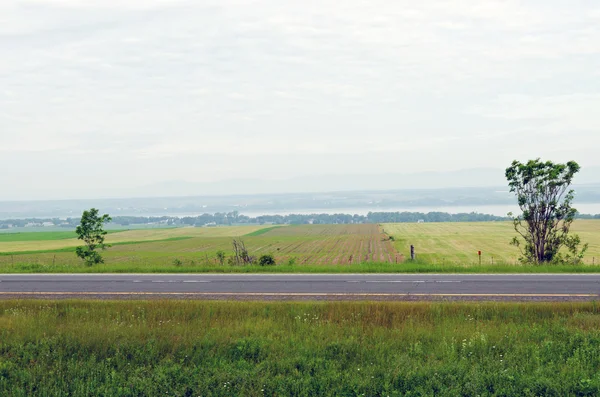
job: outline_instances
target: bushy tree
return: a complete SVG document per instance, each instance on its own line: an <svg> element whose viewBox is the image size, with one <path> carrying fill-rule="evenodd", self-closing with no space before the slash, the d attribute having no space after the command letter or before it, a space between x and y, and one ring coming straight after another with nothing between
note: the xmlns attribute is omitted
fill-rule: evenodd
<svg viewBox="0 0 600 397"><path fill-rule="evenodd" d="M276 264L276 262L274 256L271 254L264 254L262 255L261 255L258 262L260 266L275 266Z"/></svg>
<svg viewBox="0 0 600 397"><path fill-rule="evenodd" d="M505 174L509 183L510 191L516 195L522 214L515 217L512 213L507 214L513 219L514 228L520 237L514 237L511 243L520 248L522 254L521 261L525 263L579 263L588 247L586 243L580 250L580 236L569 234L571 225L578 211L571 206L574 198L574 190L570 189L574 176L581 168L576 162L572 161L565 164L556 164L550 161L543 162L538 159L522 163L515 161L506 170ZM564 256L560 251L564 247L568 251Z"/></svg>
<svg viewBox="0 0 600 397"><path fill-rule="evenodd" d="M106 232L103 228L104 224L111 221L111 217L106 214L99 216L98 209L93 208L88 211L84 211L82 215L80 225L75 229L79 239L84 241L85 246L75 248L78 257L84 260L85 264L89 266L96 264L105 263L97 249L104 250L111 246L104 243Z"/></svg>

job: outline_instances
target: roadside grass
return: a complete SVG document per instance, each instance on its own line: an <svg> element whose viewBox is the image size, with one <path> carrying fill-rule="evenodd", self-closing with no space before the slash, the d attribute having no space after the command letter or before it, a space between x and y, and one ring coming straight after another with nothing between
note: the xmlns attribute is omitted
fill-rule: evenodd
<svg viewBox="0 0 600 397"><path fill-rule="evenodd" d="M362 273L437 274L470 274L487 273L503 274L514 273L524 274L547 273L600 273L600 265L556 266L486 265L444 265L419 262L406 262L401 264L381 263L370 262L350 265L313 265L309 264L299 265L280 264L275 266L261 266L257 265L241 266L221 265L192 260L181 260L178 256L173 256L161 263L145 263L134 258L129 262L114 263L108 262L104 264L88 267L75 257L71 258L69 264L57 259L53 261L51 256L43 262L22 262L10 263L10 257L4 257L4 263L0 267L0 273L129 273L308 273L322 273L341 274Z"/></svg>
<svg viewBox="0 0 600 397"><path fill-rule="evenodd" d="M594 396L600 394L600 306L596 303L491 303L327 302L323 303L190 301L0 301L0 396L85 395L263 396L267 395L296 396L458 396Z"/></svg>

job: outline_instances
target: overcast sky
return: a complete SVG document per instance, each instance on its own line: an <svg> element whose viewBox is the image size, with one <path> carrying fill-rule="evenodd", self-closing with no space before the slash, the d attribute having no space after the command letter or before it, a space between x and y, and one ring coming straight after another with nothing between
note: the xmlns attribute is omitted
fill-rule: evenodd
<svg viewBox="0 0 600 397"><path fill-rule="evenodd" d="M294 1L270 0L159 1L154 0L0 0L0 199L108 197L129 188L172 180L211 181L233 178L283 178L316 174L414 172L486 167L504 168L513 160L540 157L557 161L576 160L584 166L600 165L600 3L596 0L462 0L343 0Z"/></svg>

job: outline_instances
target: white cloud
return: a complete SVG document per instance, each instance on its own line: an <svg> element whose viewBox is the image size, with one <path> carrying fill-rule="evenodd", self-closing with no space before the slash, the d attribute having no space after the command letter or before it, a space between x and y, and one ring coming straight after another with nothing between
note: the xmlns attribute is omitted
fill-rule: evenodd
<svg viewBox="0 0 600 397"><path fill-rule="evenodd" d="M531 120L549 123L555 128L565 128L586 131L591 130L600 132L600 112L596 111L600 108L600 94L570 94L566 95L536 97L525 95L510 95L502 96L485 106L477 106L472 109L473 113L493 118L500 118L517 121L522 120Z"/></svg>
<svg viewBox="0 0 600 397"><path fill-rule="evenodd" d="M401 153L392 165L399 168L419 164L446 169L450 160L459 168L473 166L503 166L509 151L496 150L499 144L521 136L534 141L539 131L554 134L569 133L596 144L589 132L599 130L600 9L589 2L494 0L359 1L315 0L294 3L269 0L170 1L164 0L7 0L0 2L0 119L0 167L6 166L7 156L37 152L60 153L65 163L77 166L68 154L100 154L112 158L103 163L107 173L117 178L135 178L134 166L124 172L113 163L116 157L167 166L180 156L219 154L243 173L248 168L237 157L250 152L267 158L282 153L297 160L273 163L272 168L291 175L302 173L312 165L298 161L304 156L379 153L383 156ZM542 141L535 149L552 153L568 150ZM336 173L357 166L349 159L331 165ZM470 146L474 143L495 155L477 157ZM573 155L594 161L585 144ZM361 164L367 172L381 169L377 161ZM421 151L426 160L408 154L411 150ZM59 171L52 185L60 186Z"/></svg>

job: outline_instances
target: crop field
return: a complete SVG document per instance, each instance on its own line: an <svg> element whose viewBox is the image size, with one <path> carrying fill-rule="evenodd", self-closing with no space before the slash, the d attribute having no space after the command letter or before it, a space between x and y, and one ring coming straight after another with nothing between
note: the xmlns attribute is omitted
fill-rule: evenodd
<svg viewBox="0 0 600 397"><path fill-rule="evenodd" d="M123 396L406 396L595 396L600 395L600 310L595 303L371 303L315 303L182 301L0 301L0 396L92 395Z"/></svg>
<svg viewBox="0 0 600 397"><path fill-rule="evenodd" d="M482 222L480 223L409 223L383 224L382 228L385 232L394 237L396 249L409 258L410 252L410 244L414 245L418 260L434 264L454 264L471 265L478 264L478 251L482 251L482 264L516 264L519 254L518 248L510 245L510 240L516 235L511 222ZM585 263L597 265L600 261L600 221L594 220L577 220L572 227L572 231L580 235L582 242L589 242L589 249L585 258Z"/></svg>
<svg viewBox="0 0 600 397"><path fill-rule="evenodd" d="M114 245L104 252L105 264L87 269L74 254L74 248L82 243L67 232L5 234L0 237L0 272L67 272L74 271L127 272L142 272L269 271L250 266L241 268L219 263L216 252L221 251L231 257L233 238L242 238L251 255L273 254L279 266L270 271L397 272L497 272L528 271L533 268L518 264L519 250L508 243L515 234L509 222L487 222L483 223L424 223L325 225L264 226L239 226L232 227L151 229L114 231L107 236L107 242ZM577 268L567 265L564 269L536 267L533 271L600 271L600 221L584 220L573 223L573 229L590 247L583 264ZM415 246L417 262L405 261L410 254L410 244ZM479 267L477 251L482 251L482 263Z"/></svg>
<svg viewBox="0 0 600 397"><path fill-rule="evenodd" d="M262 250L273 251L284 259L296 256L301 263L316 264L333 264L340 265L372 262L391 263L398 263L403 259L395 250L392 244L382 233L377 225L371 224L359 224L355 225L308 225L273 228L260 236L268 240L268 245L258 248Z"/></svg>
<svg viewBox="0 0 600 397"><path fill-rule="evenodd" d="M106 263L103 268L118 271L127 268L142 272L146 268L160 266L167 270L182 267L192 271L194 266L218 265L216 252L222 250L229 256L232 251L232 238L241 237L252 255L273 254L278 263L283 264L323 266L321 265L352 265L368 263L400 263L403 259L386 236L382 234L378 225L310 225L270 227L244 227L188 228L126 231L110 234L106 241L115 245L103 253ZM74 270L83 265L75 255L72 248L82 243L72 240L17 241L0 243L0 271L24 270L52 271L57 268Z"/></svg>
<svg viewBox="0 0 600 397"><path fill-rule="evenodd" d="M245 235L259 230L264 227L258 226L243 226L237 227L195 228L194 227L145 229L118 231L110 231L105 241L110 244L129 242L139 242L165 240L187 237L229 237ZM81 241L77 240L76 236L74 232L49 232L45 233L28 233L6 234L0 235L0 252L44 251L71 248L81 245ZM29 238L29 234L34 235Z"/></svg>

